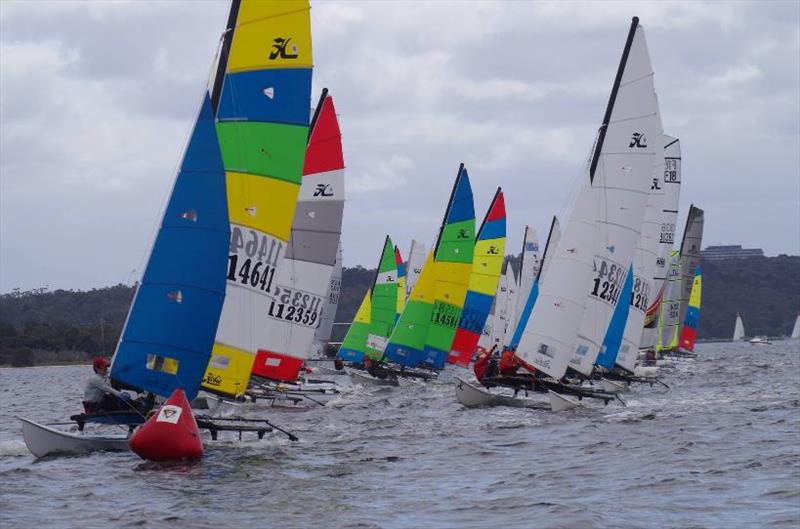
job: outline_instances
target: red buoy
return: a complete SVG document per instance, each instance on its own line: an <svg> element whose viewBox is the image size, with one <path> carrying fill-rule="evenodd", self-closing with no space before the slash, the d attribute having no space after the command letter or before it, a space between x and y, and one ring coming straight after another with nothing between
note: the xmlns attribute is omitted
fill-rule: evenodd
<svg viewBox="0 0 800 529"><path fill-rule="evenodd" d="M198 427L183 389L177 388L156 414L151 417L131 436L129 443L131 450L145 460L158 461L170 461L201 458L203 454L203 446Z"/></svg>

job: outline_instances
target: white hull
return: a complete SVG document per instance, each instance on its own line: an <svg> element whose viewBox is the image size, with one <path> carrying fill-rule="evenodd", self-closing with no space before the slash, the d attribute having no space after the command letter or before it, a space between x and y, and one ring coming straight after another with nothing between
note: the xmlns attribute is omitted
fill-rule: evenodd
<svg viewBox="0 0 800 529"><path fill-rule="evenodd" d="M616 382L605 378L601 378L600 383L600 388L604 391L614 393L625 392L630 390L628 384Z"/></svg>
<svg viewBox="0 0 800 529"><path fill-rule="evenodd" d="M762 337L755 337L748 341L752 345L771 345L772 343L768 338Z"/></svg>
<svg viewBox="0 0 800 529"><path fill-rule="evenodd" d="M543 402L532 399L493 394L487 390L457 376L455 377L456 383L455 390L456 396L460 403L466 407L481 407L502 406L526 408L537 408L542 409L546 407Z"/></svg>
<svg viewBox="0 0 800 529"><path fill-rule="evenodd" d="M37 458L55 454L77 454L95 451L129 451L128 437L91 436L80 434L74 434L57 430L24 418L18 417L22 422L22 428L24 440L31 453Z"/></svg>
<svg viewBox="0 0 800 529"><path fill-rule="evenodd" d="M346 369L353 384L366 385L389 386L398 386L399 382L395 379L388 378L384 379L380 379L372 376L365 372L357 371L359 370Z"/></svg>
<svg viewBox="0 0 800 529"><path fill-rule="evenodd" d="M583 405L579 401L568 398L551 390L549 392L550 411L558 412L576 408Z"/></svg>

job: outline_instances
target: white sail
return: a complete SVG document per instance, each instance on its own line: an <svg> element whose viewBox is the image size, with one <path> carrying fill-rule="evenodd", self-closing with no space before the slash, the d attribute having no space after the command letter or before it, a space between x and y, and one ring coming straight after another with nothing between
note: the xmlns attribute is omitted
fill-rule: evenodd
<svg viewBox="0 0 800 529"><path fill-rule="evenodd" d="M738 312L736 316L735 326L732 341L738 341L744 338L745 334L745 330L741 316ZM795 329L797 329L797 322L795 325ZM800 321L800 316L798 316L798 321Z"/></svg>
<svg viewBox="0 0 800 529"><path fill-rule="evenodd" d="M550 234L546 243L545 252L542 256L542 260L540 264L539 285L540 290L545 280L551 259L548 257L555 254L561 238L561 233L560 224L557 217L555 215L551 224Z"/></svg>
<svg viewBox="0 0 800 529"><path fill-rule="evenodd" d="M664 223L665 178L668 172L665 167L664 149L659 149L660 154L655 157L652 181L641 234L635 251L632 269L634 274L627 318L619 350L616 357L616 364L632 373L638 358L638 353L646 312L656 296L654 274L657 268L657 262L660 243L660 232ZM666 144L667 138L663 134L657 139L658 144Z"/></svg>
<svg viewBox="0 0 800 529"><path fill-rule="evenodd" d="M654 349L657 337L658 317L665 287L668 263L673 246L677 220L681 181L681 154L679 139L664 135L665 144L664 149L664 171L661 190L653 190L663 193L660 219L661 223L657 230L658 247L651 291L654 295L650 300L650 305L647 309L639 347L643 349ZM651 226L646 223L642 232L652 236L651 230L656 226Z"/></svg>
<svg viewBox="0 0 800 529"><path fill-rule="evenodd" d="M314 343L312 347L312 354L316 356L321 356L331 337L341 291L342 267L342 250L340 241L334 266L321 315L319 327L317 329L314 336Z"/></svg>
<svg viewBox="0 0 800 529"><path fill-rule="evenodd" d="M795 339L800 338L800 314L798 314L794 324L792 332L790 336L790 338Z"/></svg>
<svg viewBox="0 0 800 529"><path fill-rule="evenodd" d="M591 372L622 289L641 228L651 180L657 137L661 134L651 66L643 29L634 18L589 169L552 264L520 346L524 361L556 378L564 376L567 365L584 374Z"/></svg>
<svg viewBox="0 0 800 529"><path fill-rule="evenodd" d="M501 339L500 346L507 346L510 342L513 336L514 331L516 327L517 317L517 301L519 297L518 293L519 287L519 281L510 262L507 264L506 275L507 277L506 282L508 287L505 314L505 327Z"/></svg>
<svg viewBox="0 0 800 529"><path fill-rule="evenodd" d="M539 246L538 235L535 229L526 226L521 257L520 274L517 292L514 325L511 331L512 336L515 329L529 296L529 295L539 271Z"/></svg>
<svg viewBox="0 0 800 529"><path fill-rule="evenodd" d="M415 285L425 263L426 255L425 245L419 241L413 240L412 241L407 261L406 272L406 300L410 295Z"/></svg>

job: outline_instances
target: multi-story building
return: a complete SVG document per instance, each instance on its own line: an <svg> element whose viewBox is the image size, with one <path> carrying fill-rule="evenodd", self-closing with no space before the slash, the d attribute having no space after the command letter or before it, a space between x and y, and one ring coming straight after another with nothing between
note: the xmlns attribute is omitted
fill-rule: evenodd
<svg viewBox="0 0 800 529"><path fill-rule="evenodd" d="M744 259L758 257L764 257L763 249L745 249L738 245L721 245L719 246L709 246L700 252L701 259L708 261L716 261L734 259Z"/></svg>

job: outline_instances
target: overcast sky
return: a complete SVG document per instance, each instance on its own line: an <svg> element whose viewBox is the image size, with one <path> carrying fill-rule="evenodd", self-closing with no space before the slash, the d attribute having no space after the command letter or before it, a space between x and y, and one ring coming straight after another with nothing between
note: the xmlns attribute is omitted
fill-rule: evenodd
<svg viewBox="0 0 800 529"><path fill-rule="evenodd" d="M517 252L526 222L545 236L551 214L563 213L601 121L631 17L637 14L646 30L665 131L682 139L683 167L680 226L691 202L706 210L704 245L724 243L763 248L767 255L800 253L800 2L608 2L468 2L311 2L315 69L312 102L324 86L330 88L340 117L347 169L347 200L343 233L344 265L374 267L386 232L407 252L412 237L430 243L436 232L460 161L465 163L471 175L478 217L482 217L497 185L506 191L510 233L508 253ZM227 1L114 2L20 1L0 1L0 292L38 287L86 289L135 280L140 274L200 98L229 6Z"/></svg>

